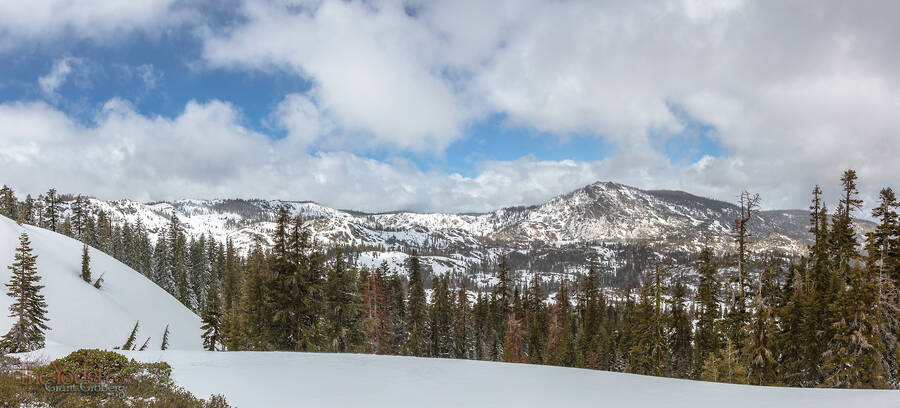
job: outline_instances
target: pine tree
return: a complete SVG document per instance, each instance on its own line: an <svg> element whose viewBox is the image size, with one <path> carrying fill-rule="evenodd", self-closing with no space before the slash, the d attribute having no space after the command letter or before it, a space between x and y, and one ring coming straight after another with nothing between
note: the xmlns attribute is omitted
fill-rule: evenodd
<svg viewBox="0 0 900 408"><path fill-rule="evenodd" d="M582 290L579 297L579 312L581 325L577 340L581 363L593 360L599 362L599 355L603 354L602 346L606 335L603 325L606 305L604 298L598 287L599 282L596 262L590 261L588 273L581 286ZM605 367L599 365L591 368L599 369Z"/></svg>
<svg viewBox="0 0 900 408"><path fill-rule="evenodd" d="M465 284L462 284L456 293L456 297L452 299L453 307L452 320L453 318L453 334L454 354L455 358L462 359L472 358L471 348L472 324L471 309L469 302Z"/></svg>
<svg viewBox="0 0 900 408"><path fill-rule="evenodd" d="M873 313L876 324L874 330L883 343L883 354L888 386L895 388L900 387L900 293L898 289L897 272L900 267L900 222L896 210L900 206L891 188L881 189L878 206L873 209L872 216L880 221L875 231L867 236L867 268L876 288L876 298Z"/></svg>
<svg viewBox="0 0 900 408"><path fill-rule="evenodd" d="M342 253L338 251L329 269L327 278L325 291L327 308L326 319L328 323L327 334L331 350L337 352L357 352L363 345L363 336L359 325L362 309L361 299L357 290L355 271L348 266Z"/></svg>
<svg viewBox="0 0 900 408"><path fill-rule="evenodd" d="M0 190L0 215L2 215L13 220L19 220L18 203L13 190L4 184Z"/></svg>
<svg viewBox="0 0 900 408"><path fill-rule="evenodd" d="M71 222L73 235L76 239L84 241L85 237L85 226L88 215L87 200L81 195L77 195L71 206L72 216Z"/></svg>
<svg viewBox="0 0 900 408"><path fill-rule="evenodd" d="M861 208L862 200L856 199L856 173L848 169L841 178L843 195L834 222L834 263L838 270L842 289L838 291L836 300L831 306L832 313L836 318L833 324L833 334L827 350L823 355L824 384L829 387L882 388L887 385L888 367L883 341L880 335L881 316L875 309L878 302L875 263L870 261L864 266L857 264L859 256L855 234L852 227L852 210ZM870 257L877 256L878 251L875 239L870 235L868 250Z"/></svg>
<svg viewBox="0 0 900 408"><path fill-rule="evenodd" d="M672 375L679 378L691 378L693 368L693 356L691 319L685 305L687 294L687 289L681 278L673 281L675 281L670 293L671 295L669 302L671 306L668 322L670 326L669 331L671 334L669 340L669 349L671 352L670 370Z"/></svg>
<svg viewBox="0 0 900 408"><path fill-rule="evenodd" d="M159 349L163 350L167 350L168 346L169 327L168 323L165 327L164 333L162 339L161 348Z"/></svg>
<svg viewBox="0 0 900 408"><path fill-rule="evenodd" d="M747 370L740 357L738 351L731 340L726 338L724 347L715 353L711 353L704 362L701 379L705 381L709 381L740 384L746 383L747 375Z"/></svg>
<svg viewBox="0 0 900 408"><path fill-rule="evenodd" d="M221 330L224 344L228 350L233 351L239 350L242 343L241 336L239 313L240 283L239 270L240 266L238 257L234 248L233 242L229 239L226 243L222 261L224 267L222 281L222 289L220 295L222 299L222 317Z"/></svg>
<svg viewBox="0 0 900 408"><path fill-rule="evenodd" d="M53 231L57 231L57 229L61 220L62 213L61 206L61 200L55 188L50 188L45 196L44 211L45 220L43 224L45 227Z"/></svg>
<svg viewBox="0 0 900 408"><path fill-rule="evenodd" d="M144 351L148 348L151 337L148 337L142 344L138 351Z"/></svg>
<svg viewBox="0 0 900 408"><path fill-rule="evenodd" d="M838 277L846 281L850 272L850 267L858 257L857 248L858 244L853 227L852 218L853 211L862 209L862 200L857 198L858 192L856 184L857 178L856 172L851 169L844 172L841 178L842 196L838 206L838 210L833 218L832 239L832 250L833 264L838 273Z"/></svg>
<svg viewBox="0 0 900 408"><path fill-rule="evenodd" d="M244 345L240 348L250 350L266 350L275 348L278 339L269 339L269 325L272 321L272 315L269 308L271 304L267 298L268 281L269 275L267 262L261 248L257 246L252 251L249 258L246 273L241 292L241 297L239 306L240 324ZM287 342L281 343L282 349L291 350L290 338Z"/></svg>
<svg viewBox="0 0 900 408"><path fill-rule="evenodd" d="M426 300L420 262L417 255L413 252L408 261L409 287L407 305L406 324L408 335L407 354L414 356L425 356L425 345L427 310Z"/></svg>
<svg viewBox="0 0 900 408"><path fill-rule="evenodd" d="M548 311L544 304L545 296L542 286L543 284L539 273L534 273L532 281L526 292L525 301L525 329L527 333L527 352L529 359L529 363L536 364L544 364L546 357L547 340L549 335L549 320Z"/></svg>
<svg viewBox="0 0 900 408"><path fill-rule="evenodd" d="M22 206L20 213L21 218L23 219L24 223L32 225L36 225L35 214L36 200L29 194L28 194Z"/></svg>
<svg viewBox="0 0 900 408"><path fill-rule="evenodd" d="M564 280L560 285L555 297L549 324L547 354L547 359L549 364L570 367L574 367L577 361L575 343L575 329L574 320L572 316L572 307L569 296L568 288Z"/></svg>
<svg viewBox="0 0 900 408"><path fill-rule="evenodd" d="M139 327L139 321L137 321L126 341L121 348L123 350L133 350L135 343Z"/></svg>
<svg viewBox="0 0 900 408"><path fill-rule="evenodd" d="M777 383L776 366L776 358L778 353L775 347L775 338L776 326L773 308L769 299L776 276L777 265L773 260L762 274L754 301L754 312L746 331L749 335L748 342L744 347L742 354L747 360L748 377L749 383L757 385L772 385Z"/></svg>
<svg viewBox="0 0 900 408"><path fill-rule="evenodd" d="M717 277L717 272L713 263L711 248L705 247L700 254L700 261L698 273L699 277L699 284L697 288L696 300L699 306L698 318L696 326L695 343L696 348L695 369L697 373L701 371L706 359L712 354L717 352L721 346L721 338L719 330L719 321L720 313L719 300L720 284Z"/></svg>
<svg viewBox="0 0 900 408"><path fill-rule="evenodd" d="M632 373L652 375L661 375L665 370L667 362L667 348L664 331L665 324L661 309L663 292L662 281L662 266L657 265L655 273L646 277L640 291L640 299L636 308L633 321L631 347L629 351L628 366L628 371Z"/></svg>
<svg viewBox="0 0 900 408"><path fill-rule="evenodd" d="M215 351L219 349L219 344L221 341L221 315L218 288L217 282L213 279L207 292L207 296L201 316L202 324L201 328L203 332L202 336L203 340L203 345L206 350Z"/></svg>
<svg viewBox="0 0 900 408"><path fill-rule="evenodd" d="M13 299L9 309L14 322L9 332L0 339L0 349L11 353L31 351L44 346L45 332L50 329L46 322L47 305L40 291L44 286L39 285L40 278L37 274L36 267L37 255L32 255L32 250L27 233L22 233L19 240L20 244L16 250L13 264L7 267L11 270L11 280L6 285L8 289L7 295Z"/></svg>
<svg viewBox="0 0 900 408"><path fill-rule="evenodd" d="M88 245L85 243L83 246L81 268L81 277L86 283L91 283L90 257L88 250Z"/></svg>

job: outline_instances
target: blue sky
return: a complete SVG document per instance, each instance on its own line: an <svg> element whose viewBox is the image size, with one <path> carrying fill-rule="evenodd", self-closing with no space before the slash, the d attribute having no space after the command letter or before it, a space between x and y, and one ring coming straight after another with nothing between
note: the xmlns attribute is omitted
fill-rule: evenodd
<svg viewBox="0 0 900 408"><path fill-rule="evenodd" d="M269 197L315 200L338 207L368 210L483 211L506 205L533 204L594 181L616 181L644 188L672 188L728 200L744 189L762 192L765 208L803 208L812 185L821 183L830 194L842 168L856 167L869 184L862 187L869 198L899 171L886 158L900 148L890 129L896 129L899 83L889 40L895 29L883 10L868 10L850 19L839 12L841 3L821 2L816 10L783 10L740 0L605 4L577 1L456 2L446 1L297 1L237 0L227 3L156 0L134 3L94 0L90 8L58 0L37 4L13 1L0 5L0 138L7 148L0 153L2 181L24 192L40 192L52 184L65 191L84 191L101 197L158 200L188 197ZM790 31L779 22L787 19L796 23Z"/></svg>

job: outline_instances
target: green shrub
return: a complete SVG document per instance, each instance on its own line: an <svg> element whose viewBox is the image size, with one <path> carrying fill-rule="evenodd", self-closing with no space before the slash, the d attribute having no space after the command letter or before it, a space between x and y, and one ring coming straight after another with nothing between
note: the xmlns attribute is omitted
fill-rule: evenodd
<svg viewBox="0 0 900 408"><path fill-rule="evenodd" d="M109 408L134 407L230 408L223 396L214 395L207 402L176 386L171 379L172 367L166 362L141 363L114 352L94 349L82 349L54 361L49 364L32 370L35 375L29 381L24 383L19 370L0 369L0 407L42 406L61 407L105 407ZM111 392L83 392L76 390L69 392L51 392L45 389L44 383L34 380L40 375L47 379L46 384L56 384L59 373L68 371L76 378L75 383L86 378L89 384L95 384L96 377L90 371L96 372L98 366L103 368L103 381L114 379L110 384L123 386L123 393ZM63 383L68 383L70 378L66 377Z"/></svg>

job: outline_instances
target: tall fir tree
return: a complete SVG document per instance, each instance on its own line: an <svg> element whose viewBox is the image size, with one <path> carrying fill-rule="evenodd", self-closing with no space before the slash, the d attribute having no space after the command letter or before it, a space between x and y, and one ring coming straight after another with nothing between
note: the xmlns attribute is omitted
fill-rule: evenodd
<svg viewBox="0 0 900 408"><path fill-rule="evenodd" d="M83 245L81 265L81 273L80 275L83 280L88 283L91 283L91 279L90 258L88 245L85 242Z"/></svg>
<svg viewBox="0 0 900 408"><path fill-rule="evenodd" d="M207 291L207 297L202 310L201 316L203 335L202 333L203 345L206 350L213 351L219 350L221 339L221 315L219 294L217 281L213 279Z"/></svg>
<svg viewBox="0 0 900 408"><path fill-rule="evenodd" d="M52 231L57 231L59 225L62 219L61 199L55 188L50 188L46 194L44 202L44 211L45 221L41 224Z"/></svg>
<svg viewBox="0 0 900 408"><path fill-rule="evenodd" d="M717 276L717 271L713 259L712 251L708 246L701 251L698 271L699 282L695 299L699 307L694 342L696 350L695 365L695 375L699 375L705 362L709 355L715 353L720 349L722 342L720 331L720 315L719 295L721 286Z"/></svg>
<svg viewBox="0 0 900 408"><path fill-rule="evenodd" d="M361 319L362 303L357 288L355 271L347 264L342 252L338 250L328 272L325 291L327 309L326 318L328 325L326 330L331 350L337 352L359 352L364 342L359 323Z"/></svg>
<svg viewBox="0 0 900 408"><path fill-rule="evenodd" d="M407 354L414 356L424 356L426 353L426 334L427 306L423 279L420 262L417 254L413 253L408 260L408 274L409 284L408 297L406 311L406 330L408 335Z"/></svg>
<svg viewBox="0 0 900 408"><path fill-rule="evenodd" d="M686 306L687 298L687 288L682 278L673 279L674 282L670 291L669 303L671 304L667 321L670 326L669 331L669 349L671 353L670 370L670 375L681 378L691 378L694 367L693 360L694 354L692 342L692 319Z"/></svg>
<svg viewBox="0 0 900 408"><path fill-rule="evenodd" d="M37 274L36 266L37 256L33 254L29 238L26 233L22 233L19 238L19 246L15 249L14 262L7 267L11 272L10 282L5 285L8 289L7 295L12 298L9 317L13 318L13 324L9 331L0 340L0 349L10 353L14 353L30 351L44 347L45 333L50 328L47 324L47 305L41 292L44 286L39 284L41 278Z"/></svg>

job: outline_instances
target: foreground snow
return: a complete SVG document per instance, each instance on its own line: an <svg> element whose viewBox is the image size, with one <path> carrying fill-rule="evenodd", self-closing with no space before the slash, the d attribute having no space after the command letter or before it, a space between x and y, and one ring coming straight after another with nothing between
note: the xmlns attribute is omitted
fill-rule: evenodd
<svg viewBox="0 0 900 408"><path fill-rule="evenodd" d="M38 256L36 266L41 279L40 284L45 286L42 292L48 305L49 331L46 336L48 346L59 345L79 347L109 348L122 345L136 322L141 321L137 341L138 347L150 336L149 349L159 349L165 326L169 325L169 348L198 350L202 348L200 318L149 279L99 250L89 249L93 279L103 276L103 285L99 290L80 278L82 245L79 241L42 228L20 225L0 215L0 283L9 283L11 271L6 267L13 262L14 250L18 247L20 234L25 231L29 236L33 253ZM7 289L0 285L0 334L8 332L14 320L7 316L12 299L5 295Z"/></svg>
<svg viewBox="0 0 900 408"><path fill-rule="evenodd" d="M215 352L170 350L161 351L127 352L127 356L146 362L165 361L172 365L174 382L200 397L205 398L212 394L224 394L231 405L239 407L442 407L600 407L610 405L622 407L691 407L764 408L779 407L900 408L900 391L809 389L745 386L663 378L571 368L444 359L344 354L277 352ZM69 353L69 349L47 349L32 354L36 357L51 358Z"/></svg>

